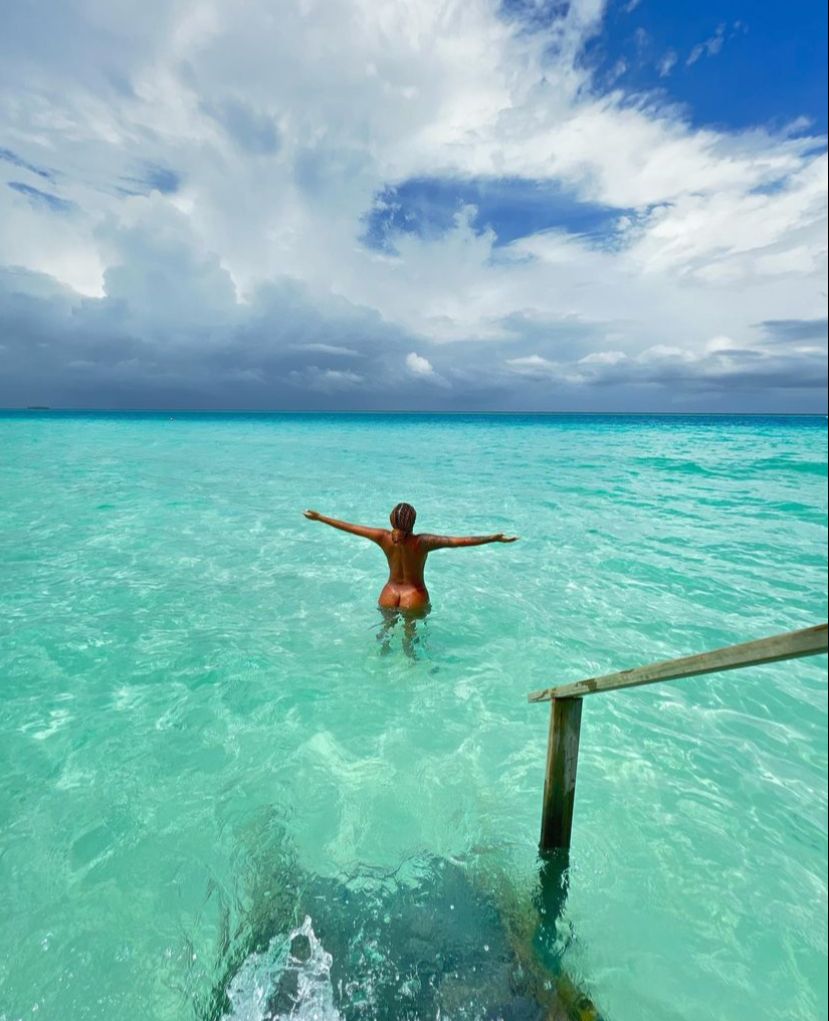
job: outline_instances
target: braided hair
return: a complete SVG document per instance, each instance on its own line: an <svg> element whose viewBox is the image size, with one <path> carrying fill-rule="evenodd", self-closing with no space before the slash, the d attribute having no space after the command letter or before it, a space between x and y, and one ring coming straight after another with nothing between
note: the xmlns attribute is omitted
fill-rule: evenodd
<svg viewBox="0 0 829 1021"><path fill-rule="evenodd" d="M401 502L396 505L391 512L390 516L390 520L393 530L392 538L395 543L400 542L402 538L410 534L413 530L416 518L416 512L413 506L405 502Z"/></svg>

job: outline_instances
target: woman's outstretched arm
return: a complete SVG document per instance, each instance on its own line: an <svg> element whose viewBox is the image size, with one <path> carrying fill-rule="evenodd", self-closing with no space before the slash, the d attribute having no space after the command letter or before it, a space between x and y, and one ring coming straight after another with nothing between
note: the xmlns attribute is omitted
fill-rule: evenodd
<svg viewBox="0 0 829 1021"><path fill-rule="evenodd" d="M313 510L306 510L303 515L310 520L319 521L337 529L366 538L379 543L386 534L387 530L380 528L374 528L350 523L323 515Z"/></svg>
<svg viewBox="0 0 829 1021"><path fill-rule="evenodd" d="M509 543L517 541L518 536L507 536L501 533L484 536L460 536L456 537L435 535L421 535L420 540L428 551L445 548L457 548L474 546L492 543Z"/></svg>

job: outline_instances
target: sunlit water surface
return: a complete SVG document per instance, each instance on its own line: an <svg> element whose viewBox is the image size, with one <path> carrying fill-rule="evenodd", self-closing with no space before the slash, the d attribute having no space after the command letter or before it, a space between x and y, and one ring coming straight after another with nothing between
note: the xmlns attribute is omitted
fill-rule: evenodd
<svg viewBox="0 0 829 1021"><path fill-rule="evenodd" d="M818 623L826 619L827 437L825 419L75 415L0 417L0 1019L49 1021L264 1018L278 983L294 982L282 999L303 1017L381 1016L381 984L417 1003L416 976L391 973L417 943L403 905L416 902L424 872L440 898L480 927L469 889L488 889L520 913L533 896L548 711L525 700L535 688ZM826 1017L827 696L825 656L597 697L585 702L569 898L555 934L567 972L611 1021L772 1021ZM384 579L383 555L371 544L303 520L304 507L380 526L399 499L414 503L425 532L518 532L519 544L435 553L427 568L434 609L408 657L398 633L384 655L375 600ZM359 959L344 961L330 918L352 911L399 936L364 935ZM495 974L497 926L477 938L477 975ZM472 1018L483 1009L462 993L454 1017Z"/></svg>

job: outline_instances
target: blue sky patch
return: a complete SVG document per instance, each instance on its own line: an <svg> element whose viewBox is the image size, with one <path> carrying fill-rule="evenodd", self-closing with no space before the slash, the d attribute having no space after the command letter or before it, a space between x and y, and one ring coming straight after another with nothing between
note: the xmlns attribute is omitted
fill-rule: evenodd
<svg viewBox="0 0 829 1021"><path fill-rule="evenodd" d="M812 131L827 131L827 86L826 71L827 5L814 2L781 5L771 0L684 0L673 2L614 0L606 13L600 33L586 44L584 61L593 71L596 85L603 90L619 88L629 92L660 90L670 101L684 105L689 122L696 126L717 126L733 130L755 127L760 123L779 127L800 117L808 118Z"/></svg>
<svg viewBox="0 0 829 1021"><path fill-rule="evenodd" d="M566 16L570 8L570 0L501 0L500 7L500 13L503 18L511 21L520 23L525 30L536 31L545 29L554 21Z"/></svg>
<svg viewBox="0 0 829 1021"><path fill-rule="evenodd" d="M629 211L580 201L567 191L550 183L514 178L477 178L469 179L426 177L411 179L385 189L377 196L373 207L365 219L366 229L362 240L371 247L394 251L394 234L413 234L426 238L439 238L454 226L458 213L466 206L474 206L477 211L472 223L479 231L490 227L497 237L496 245L505 245L521 237L556 228L602 241L615 235L618 218Z"/></svg>
<svg viewBox="0 0 829 1021"><path fill-rule="evenodd" d="M8 182L8 187L21 194L27 198L33 206L48 209L53 212L67 213L76 208L75 203L57 196L51 193L45 192L21 182L13 181Z"/></svg>

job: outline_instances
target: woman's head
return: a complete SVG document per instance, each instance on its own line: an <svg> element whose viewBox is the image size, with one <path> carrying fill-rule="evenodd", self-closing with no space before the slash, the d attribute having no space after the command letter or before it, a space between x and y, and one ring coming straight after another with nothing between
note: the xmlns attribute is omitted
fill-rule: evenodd
<svg viewBox="0 0 829 1021"><path fill-rule="evenodd" d="M396 505L391 512L390 517L390 522L394 530L407 534L411 533L414 527L416 516L416 512L413 506L405 502L401 502Z"/></svg>

